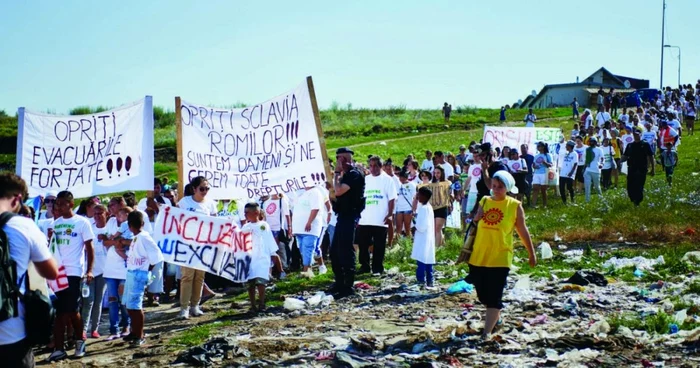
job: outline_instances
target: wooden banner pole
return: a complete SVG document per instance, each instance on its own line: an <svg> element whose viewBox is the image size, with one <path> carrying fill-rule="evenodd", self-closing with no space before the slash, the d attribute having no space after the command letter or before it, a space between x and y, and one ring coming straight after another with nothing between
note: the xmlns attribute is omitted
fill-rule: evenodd
<svg viewBox="0 0 700 368"><path fill-rule="evenodd" d="M333 173L331 170L322 126L314 87L312 77L308 75L307 79L307 83L315 121L322 156L326 175L326 182L332 183L333 177ZM333 185L330 186L330 193L331 199L335 197Z"/></svg>
<svg viewBox="0 0 700 368"><path fill-rule="evenodd" d="M178 181L178 200L182 199L184 195L184 187L186 184L184 179L183 158L182 133L181 108L181 99L178 95L175 99L175 113L176 135L177 157Z"/></svg>

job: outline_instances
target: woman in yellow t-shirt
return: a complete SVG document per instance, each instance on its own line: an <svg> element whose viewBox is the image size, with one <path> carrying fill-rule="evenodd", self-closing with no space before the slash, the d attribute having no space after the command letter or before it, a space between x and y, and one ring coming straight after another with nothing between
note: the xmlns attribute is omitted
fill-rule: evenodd
<svg viewBox="0 0 700 368"><path fill-rule="evenodd" d="M498 171L491 180L491 196L483 198L480 202L474 221L478 221L477 235L474 242L474 248L469 261L469 279L474 284L479 301L486 306L485 325L482 338L486 340L499 320L503 293L513 257L513 229L517 230L529 253L529 263L532 268L538 263L536 257L529 231L526 225L524 211L520 201L507 195L508 191L516 195L518 191L514 179L507 171Z"/></svg>

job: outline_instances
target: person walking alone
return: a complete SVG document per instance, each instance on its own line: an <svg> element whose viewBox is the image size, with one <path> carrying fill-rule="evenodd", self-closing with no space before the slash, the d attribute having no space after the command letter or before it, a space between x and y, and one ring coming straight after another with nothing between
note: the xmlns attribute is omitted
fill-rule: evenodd
<svg viewBox="0 0 700 368"><path fill-rule="evenodd" d="M635 128L633 131L634 142L627 145L621 159L622 162L627 162L628 169L627 188L628 195L631 201L637 206L643 201L644 193L644 187L649 166L651 169L650 175L655 176L655 166L653 160L653 153L651 148L647 142L641 139L641 129Z"/></svg>

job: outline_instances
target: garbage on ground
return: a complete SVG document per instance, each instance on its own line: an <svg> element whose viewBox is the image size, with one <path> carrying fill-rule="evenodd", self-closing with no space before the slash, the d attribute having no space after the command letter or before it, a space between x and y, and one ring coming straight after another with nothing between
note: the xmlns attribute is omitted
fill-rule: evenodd
<svg viewBox="0 0 700 368"><path fill-rule="evenodd" d="M585 291L585 287L581 286L582 285L571 284L567 284L563 286L561 290L563 292L583 292Z"/></svg>
<svg viewBox="0 0 700 368"><path fill-rule="evenodd" d="M644 276L644 272L642 270L638 269L636 269L633 274L635 275L633 276L640 278Z"/></svg>
<svg viewBox="0 0 700 368"><path fill-rule="evenodd" d="M629 267L634 267L639 270L650 270L658 264L663 264L665 263L663 255L655 259L650 259L643 257L639 256L632 258L621 258L613 257L604 262L603 265L604 268L610 268L619 269Z"/></svg>
<svg viewBox="0 0 700 368"><path fill-rule="evenodd" d="M463 280L459 280L448 288L445 292L449 295L461 293L472 293L474 290L474 285L470 284Z"/></svg>
<svg viewBox="0 0 700 368"><path fill-rule="evenodd" d="M251 357L250 351L240 347L228 339L222 338L215 338L204 344L190 348L179 354L173 364L177 364L181 363L196 366L209 366L231 355L239 357Z"/></svg>
<svg viewBox="0 0 700 368"><path fill-rule="evenodd" d="M549 259L553 258L553 253L550 244L546 242L542 242L539 246L539 248L541 252L541 259Z"/></svg>
<svg viewBox="0 0 700 368"><path fill-rule="evenodd" d="M598 286L608 286L608 280L601 274L594 271L575 271L577 272L564 282L572 284L583 286L587 286L592 283Z"/></svg>
<svg viewBox="0 0 700 368"><path fill-rule="evenodd" d="M305 301L300 299L289 297L285 298L283 305L283 308L288 311L292 311L303 310L308 308L312 308L316 307L320 305L326 307L333 303L334 299L333 295L327 295L323 292L318 292L309 298Z"/></svg>

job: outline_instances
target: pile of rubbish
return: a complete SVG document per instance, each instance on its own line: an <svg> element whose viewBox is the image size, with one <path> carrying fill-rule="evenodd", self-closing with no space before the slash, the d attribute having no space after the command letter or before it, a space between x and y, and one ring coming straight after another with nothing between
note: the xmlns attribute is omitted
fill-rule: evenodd
<svg viewBox="0 0 700 368"><path fill-rule="evenodd" d="M679 275L673 281L641 282L628 283L609 277L605 270L632 267L641 271L652 271L655 266L664 264L664 258L609 258L600 270L572 270L568 278L537 278L511 271L505 295L501 321L489 340L481 340L484 308L478 301L474 287L466 281L437 273L439 287L435 289L416 286L414 277L397 271L385 274L372 285L356 283L357 295L337 301L322 292L285 296L283 307L277 312L240 320L220 332L220 336L200 347L193 348L182 354L176 362L191 364L225 362L245 366L278 366L403 367L407 365L444 367L477 366L522 367L549 366L574 367L583 365L654 366L700 366L700 295L689 291L692 283L700 283L700 274ZM689 254L687 262L696 262L699 258Z"/></svg>

